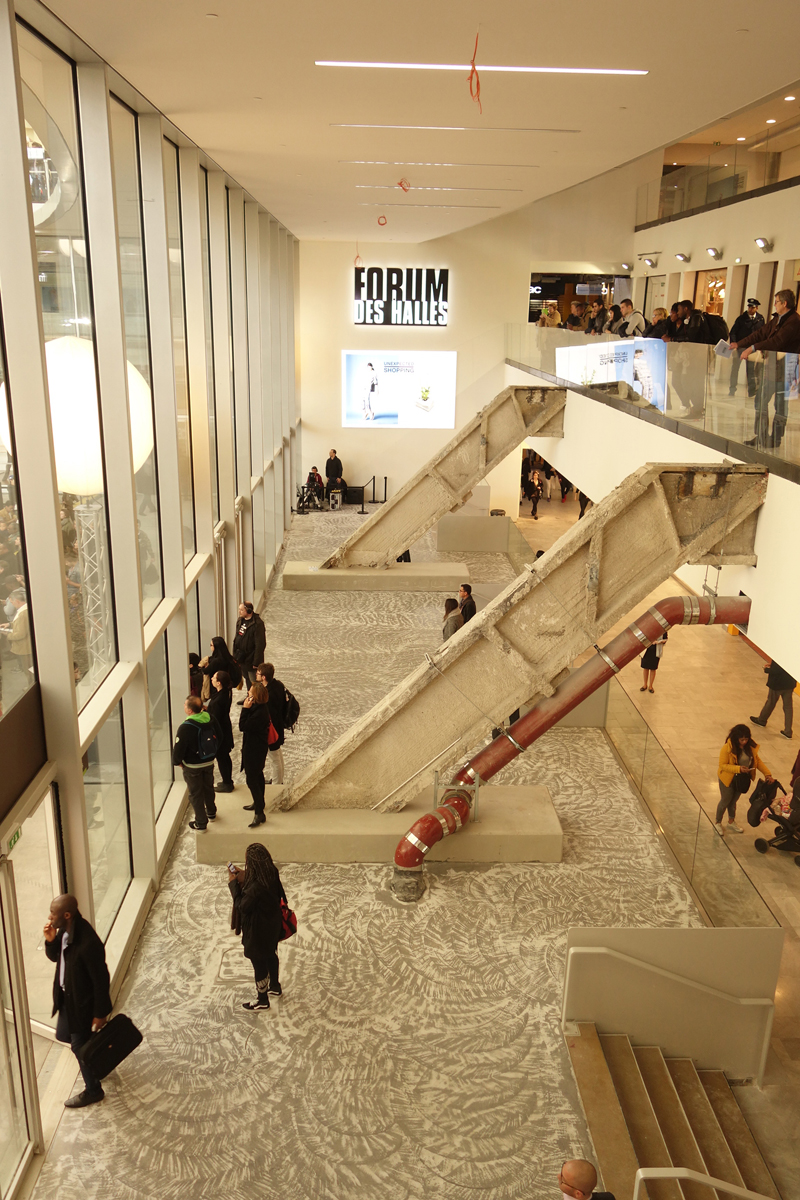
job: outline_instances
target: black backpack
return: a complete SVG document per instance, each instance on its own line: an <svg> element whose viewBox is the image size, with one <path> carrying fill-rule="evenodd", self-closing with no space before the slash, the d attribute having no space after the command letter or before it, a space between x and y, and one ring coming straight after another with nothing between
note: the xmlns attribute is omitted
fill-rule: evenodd
<svg viewBox="0 0 800 1200"><path fill-rule="evenodd" d="M711 313L704 313L705 323L708 335L707 340L708 344L715 345L721 340L728 341L729 337L729 330L727 325L723 318L719 315Z"/></svg>
<svg viewBox="0 0 800 1200"><path fill-rule="evenodd" d="M299 703L293 694L286 688L286 703L284 715L284 729L289 729L293 732L300 713L300 707Z"/></svg>
<svg viewBox="0 0 800 1200"><path fill-rule="evenodd" d="M198 730L198 755L201 762L210 762L215 759L219 749L218 738L213 721L205 723L192 722Z"/></svg>

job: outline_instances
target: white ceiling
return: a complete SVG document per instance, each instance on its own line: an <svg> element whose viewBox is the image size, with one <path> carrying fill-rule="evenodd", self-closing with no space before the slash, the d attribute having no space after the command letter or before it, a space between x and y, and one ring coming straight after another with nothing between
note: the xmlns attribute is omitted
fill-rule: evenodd
<svg viewBox="0 0 800 1200"><path fill-rule="evenodd" d="M797 79L800 4L753 5L752 0L641 0L613 6L581 0L502 0L490 7L472 0L407 0L401 5L378 0L295 0L281 5L253 0L49 0L54 12L301 239L423 241L490 219L682 138ZM647 69L647 77L487 74L481 76L482 115L470 98L466 73L315 68L314 59L469 63L480 21L478 63ZM468 126L467 132L339 128L339 124ZM449 163L457 166L355 165L345 160L386 160L393 163ZM408 193L395 185L402 176L413 186ZM563 132L517 132L545 128Z"/></svg>

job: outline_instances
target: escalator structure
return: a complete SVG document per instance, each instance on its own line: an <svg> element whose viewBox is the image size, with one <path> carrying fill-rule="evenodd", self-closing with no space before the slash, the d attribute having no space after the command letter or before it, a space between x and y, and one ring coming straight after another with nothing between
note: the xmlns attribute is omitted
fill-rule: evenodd
<svg viewBox="0 0 800 1200"><path fill-rule="evenodd" d="M337 740L279 796L275 807L399 810L433 780L433 774L453 766L523 703L537 704L554 695L578 655L597 644L606 632L682 565L756 565L754 546L758 511L765 499L768 474L762 466L723 464L649 464L634 472L490 603Z"/></svg>
<svg viewBox="0 0 800 1200"><path fill-rule="evenodd" d="M469 498L474 487L529 436L563 438L563 420L567 391L565 387L509 386L502 391L458 432L456 436L321 564L322 569L364 566L380 569L389 567L445 514L458 510Z"/></svg>

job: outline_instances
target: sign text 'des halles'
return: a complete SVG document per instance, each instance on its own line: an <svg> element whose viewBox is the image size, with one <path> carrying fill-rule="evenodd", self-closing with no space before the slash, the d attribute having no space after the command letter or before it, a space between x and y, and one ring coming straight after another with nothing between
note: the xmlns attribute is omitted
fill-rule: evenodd
<svg viewBox="0 0 800 1200"><path fill-rule="evenodd" d="M354 272L354 323L360 325L391 326L446 326L448 321L448 269L377 267L355 267Z"/></svg>

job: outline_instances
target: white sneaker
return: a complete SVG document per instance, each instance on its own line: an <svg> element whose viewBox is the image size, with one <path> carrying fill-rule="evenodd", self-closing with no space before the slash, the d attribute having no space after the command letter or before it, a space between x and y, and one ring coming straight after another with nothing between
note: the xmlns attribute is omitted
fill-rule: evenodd
<svg viewBox="0 0 800 1200"><path fill-rule="evenodd" d="M734 822L728 821L728 828L729 830L738 834L742 834L744 830Z"/></svg>
<svg viewBox="0 0 800 1200"><path fill-rule="evenodd" d="M720 836L724 836L724 828L721 822L716 822L714 827Z"/></svg>

